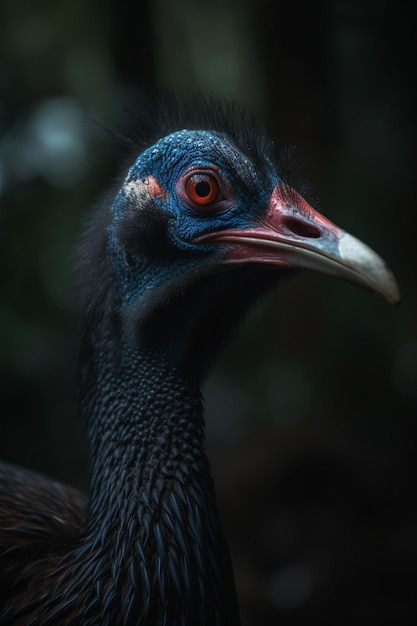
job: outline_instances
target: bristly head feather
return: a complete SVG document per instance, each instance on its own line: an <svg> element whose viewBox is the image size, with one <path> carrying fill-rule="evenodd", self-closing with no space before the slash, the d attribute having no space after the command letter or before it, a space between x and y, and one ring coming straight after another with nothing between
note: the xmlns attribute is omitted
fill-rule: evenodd
<svg viewBox="0 0 417 626"><path fill-rule="evenodd" d="M235 147L252 161L262 172L262 166L268 158L274 165L283 182L294 187L305 197L309 199L310 194L305 182L296 170L293 158L294 146L277 146L268 136L264 127L255 116L247 112L234 102L192 94L165 93L145 96L139 98L127 108L124 123L120 131L110 130L100 123L95 123L96 127L111 137L114 142L121 147L120 163L124 171L135 161L139 154L154 144L161 138L179 130L202 130L213 131L228 138Z"/></svg>

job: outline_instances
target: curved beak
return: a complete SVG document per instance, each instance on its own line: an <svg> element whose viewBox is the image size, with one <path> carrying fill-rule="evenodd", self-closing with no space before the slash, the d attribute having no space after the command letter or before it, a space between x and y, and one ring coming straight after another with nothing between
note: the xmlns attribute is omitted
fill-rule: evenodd
<svg viewBox="0 0 417 626"><path fill-rule="evenodd" d="M308 268L346 280L381 295L392 304L397 304L400 299L400 292L395 278L383 259L364 243L342 230L315 210L293 189L287 186L281 185L275 188L271 196L265 216L256 226L237 230L231 229L210 233L199 238L199 241L214 241L231 244L224 262L229 264L258 263L287 267Z"/></svg>

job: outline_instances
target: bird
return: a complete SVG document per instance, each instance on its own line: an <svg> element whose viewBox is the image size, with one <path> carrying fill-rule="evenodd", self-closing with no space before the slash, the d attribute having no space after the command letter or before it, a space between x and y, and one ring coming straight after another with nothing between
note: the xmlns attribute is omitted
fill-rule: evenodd
<svg viewBox="0 0 417 626"><path fill-rule="evenodd" d="M373 250L313 209L303 185L293 183L290 157L271 140L263 125L235 104L175 97L152 101L135 114L135 130L117 137L123 144L120 174L88 213L77 251L75 278L80 314L78 338L78 406L88 443L89 495L35 472L7 463L0 463L0 624L108 626L239 626L240 617L231 559L216 505L215 490L204 443L205 429L201 385L215 360L250 308L288 276L301 269L314 270L350 282L381 295L392 304L399 302L399 289L391 270Z"/></svg>

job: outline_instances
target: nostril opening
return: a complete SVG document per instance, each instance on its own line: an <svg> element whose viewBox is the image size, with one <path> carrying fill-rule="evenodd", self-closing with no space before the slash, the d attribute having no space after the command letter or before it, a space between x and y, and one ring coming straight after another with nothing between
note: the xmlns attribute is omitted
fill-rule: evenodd
<svg viewBox="0 0 417 626"><path fill-rule="evenodd" d="M321 235L319 228L307 222L290 217L287 217L283 222L287 229L297 236L308 238L319 238Z"/></svg>

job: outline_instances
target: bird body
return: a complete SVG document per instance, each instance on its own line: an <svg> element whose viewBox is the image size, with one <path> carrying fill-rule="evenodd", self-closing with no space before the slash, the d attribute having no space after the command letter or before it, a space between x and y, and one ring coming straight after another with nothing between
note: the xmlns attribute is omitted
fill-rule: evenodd
<svg viewBox="0 0 417 626"><path fill-rule="evenodd" d="M63 503L72 503L76 492L70 493L60 485L45 491L48 501L43 500L45 479L33 480L29 506L46 507L43 518L36 509L32 517L18 502L16 508L27 515L9 532L11 545L6 561L13 561L10 571L25 589L25 605L17 613L24 624L38 623L41 614L45 624L223 624L225 614L232 625L239 623L229 556L215 505L214 491L207 460L203 450L203 428L201 398L198 388L184 381L171 369L161 367L161 362L145 357L138 360L129 355L118 372L114 366L113 356L103 354L101 392L85 400L93 407L90 418L95 421L98 415L109 414L112 423L94 421L89 442L92 457L90 507L80 497L71 527L63 509ZM27 493L27 484L23 484L10 491L10 499L21 490ZM28 568L22 573L21 564L26 556ZM1 623L11 623L6 613ZM59 532L63 537L57 542Z"/></svg>
<svg viewBox="0 0 417 626"><path fill-rule="evenodd" d="M258 126L233 109L204 104L197 109L177 104L173 117L165 107L152 112L155 123L130 144L136 156L114 192L98 203L90 216L80 246L77 267L81 313L79 340L79 405L89 444L90 492L88 500L80 493L19 468L3 465L0 469L0 624L79 624L85 626L237 626L240 622L230 557L216 507L214 489L204 446L204 423L200 385L210 365L248 308L273 286L288 269L301 266L335 274L382 293L393 302L397 297L396 283L380 259L365 246L320 215L288 183L275 156L273 145Z"/></svg>

